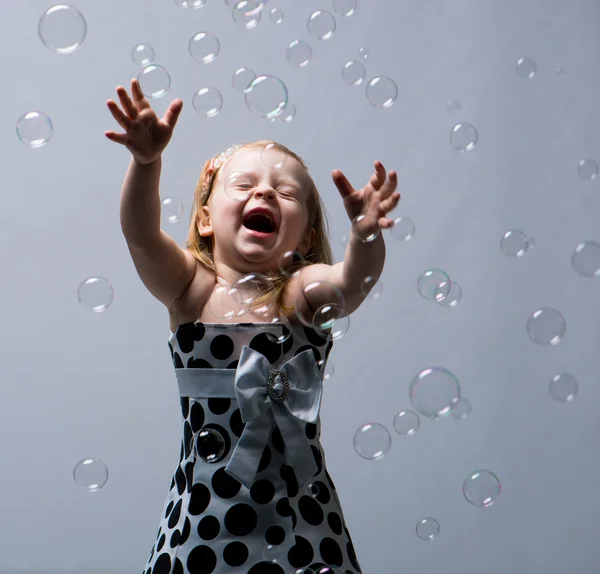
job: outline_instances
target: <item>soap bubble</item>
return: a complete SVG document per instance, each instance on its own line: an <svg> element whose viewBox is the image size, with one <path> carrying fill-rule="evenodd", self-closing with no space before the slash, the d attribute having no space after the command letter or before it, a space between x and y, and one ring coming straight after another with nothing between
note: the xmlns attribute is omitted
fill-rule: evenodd
<svg viewBox="0 0 600 574"><path fill-rule="evenodd" d="M369 55L369 50L363 47L359 49L359 57L363 59L367 59Z"/></svg>
<svg viewBox="0 0 600 574"><path fill-rule="evenodd" d="M451 282L449 276L443 271L439 269L433 268L424 272L418 279L417 286L419 294L426 299L438 302L446 297L450 293L451 287Z"/></svg>
<svg viewBox="0 0 600 574"><path fill-rule="evenodd" d="M362 294L371 299L376 299L382 294L383 290L383 283L380 279L378 280L372 276L367 276L361 283L360 289Z"/></svg>
<svg viewBox="0 0 600 574"><path fill-rule="evenodd" d="M376 460L381 458L387 454L391 447L391 437L389 431L382 425L378 423L368 423L361 426L356 432L354 436L354 447L356 452L363 458L370 460Z"/></svg>
<svg viewBox="0 0 600 574"><path fill-rule="evenodd" d="M150 44L140 43L135 46L132 50L131 56L133 61L137 64L143 67L148 65L152 63L155 56L155 52L153 48Z"/></svg>
<svg viewBox="0 0 600 574"><path fill-rule="evenodd" d="M318 10L311 14L307 22L307 28L310 34L318 39L325 40L330 39L336 31L336 22L334 16L329 12L322 10Z"/></svg>
<svg viewBox="0 0 600 574"><path fill-rule="evenodd" d="M297 67L304 67L309 63L312 57L312 50L309 44L301 40L293 40L288 46L286 50L286 60L291 64Z"/></svg>
<svg viewBox="0 0 600 574"><path fill-rule="evenodd" d="M430 518L425 518L419 521L416 526L416 530L417 536L423 540L427 541L431 541L436 538L440 531L440 526L438 522L434 519L429 517Z"/></svg>
<svg viewBox="0 0 600 574"><path fill-rule="evenodd" d="M286 162L288 155L283 151L277 149L275 143L268 143L261 151L261 160L264 165L268 167L278 169L282 167Z"/></svg>
<svg viewBox="0 0 600 574"><path fill-rule="evenodd" d="M175 0L175 4L179 7L188 9L186 8L198 9L202 7L206 4L206 0Z"/></svg>
<svg viewBox="0 0 600 574"><path fill-rule="evenodd" d="M461 110L461 103L456 100L448 100L446 104L446 111L449 113L453 113Z"/></svg>
<svg viewBox="0 0 600 574"><path fill-rule="evenodd" d="M453 308L456 307L462 298L462 290L459 284L455 281L451 281L450 291L446 293L447 290L446 285L441 285L436 288L435 293L435 297L437 302L440 306Z"/></svg>
<svg viewBox="0 0 600 574"><path fill-rule="evenodd" d="M570 402L574 399L578 392L578 384L576 378L572 375L568 373L561 373L554 376L549 385L549 393L552 398L560 402Z"/></svg>
<svg viewBox="0 0 600 574"><path fill-rule="evenodd" d="M159 65L151 64L144 67L138 75L137 79L140 85L143 95L151 99L157 99L163 97L171 87L171 79L167 70Z"/></svg>
<svg viewBox="0 0 600 574"><path fill-rule="evenodd" d="M242 67L235 71L232 77L232 85L236 91L242 92L242 91L246 90L256 77L256 75L252 69Z"/></svg>
<svg viewBox="0 0 600 574"><path fill-rule="evenodd" d="M253 80L245 90L245 101L249 110L256 113L262 117L270 119L279 115L288 103L288 91L286 86L278 77L269 75L261 75Z"/></svg>
<svg viewBox="0 0 600 574"><path fill-rule="evenodd" d="M459 420L463 420L467 418L472 411L472 406L469 400L462 396L459 401L451 411L451 415L454 419Z"/></svg>
<svg viewBox="0 0 600 574"><path fill-rule="evenodd" d="M394 428L401 436L408 437L414 436L420 427L420 420L418 416L414 411L408 410L402 410L394 416L393 424Z"/></svg>
<svg viewBox="0 0 600 574"><path fill-rule="evenodd" d="M169 224L177 223L183 215L184 211L184 207L178 198L168 197L161 200L161 220L166 223Z"/></svg>
<svg viewBox="0 0 600 574"><path fill-rule="evenodd" d="M335 13L347 17L353 15L357 7L357 0L333 0L333 8Z"/></svg>
<svg viewBox="0 0 600 574"><path fill-rule="evenodd" d="M296 108L292 103L288 103L282 112L276 118L284 123L291 123L294 119L296 115Z"/></svg>
<svg viewBox="0 0 600 574"><path fill-rule="evenodd" d="M361 84L365 78L366 74L366 70L363 64L359 62L353 60L345 63L342 69L342 77L346 83L352 86L357 86Z"/></svg>
<svg viewBox="0 0 600 574"><path fill-rule="evenodd" d="M38 111L32 111L26 113L19 118L16 128L17 135L20 141L31 148L38 148L43 146L49 142L53 133L53 125L51 120L45 113Z"/></svg>
<svg viewBox="0 0 600 574"><path fill-rule="evenodd" d="M307 265L302 253L295 251L287 251L282 257L279 262L279 268L282 274L288 277L297 276L302 268Z"/></svg>
<svg viewBox="0 0 600 574"><path fill-rule="evenodd" d="M582 180L591 181L595 180L597 178L599 169L597 162L593 159L589 158L585 158L580 160L578 164L578 172L579 176Z"/></svg>
<svg viewBox="0 0 600 574"><path fill-rule="evenodd" d="M592 241L586 241L578 244L575 249L571 257L571 264L574 271L578 274L582 276L591 278L600 276L600 243Z"/></svg>
<svg viewBox="0 0 600 574"><path fill-rule="evenodd" d="M272 23L279 24L283 21L284 15L283 11L277 8L273 8L270 12L269 17L269 19Z"/></svg>
<svg viewBox="0 0 600 574"><path fill-rule="evenodd" d="M508 230L503 236L500 242L500 248L505 255L516 258L521 257L529 250L533 247L534 243L533 238L528 237L526 234L518 230Z"/></svg>
<svg viewBox="0 0 600 574"><path fill-rule="evenodd" d="M536 62L532 58L526 57L522 57L517 60L516 70L518 75L523 78L530 79L534 77L536 73L537 69Z"/></svg>
<svg viewBox="0 0 600 574"><path fill-rule="evenodd" d="M261 17L261 5L253 0L241 0L234 5L232 12L233 20L241 27L247 29L252 29L256 27L260 21Z"/></svg>
<svg viewBox="0 0 600 574"><path fill-rule="evenodd" d="M416 375L411 382L409 391L412 404L418 413L432 419L436 419L448 415L461 399L461 392L459 383L457 379L449 370L439 367L433 367L425 369Z"/></svg>
<svg viewBox="0 0 600 574"><path fill-rule="evenodd" d="M223 459L227 451L225 438L223 437L222 433L215 429L208 427L203 427L197 434L195 438L195 447L199 457L206 463L216 463Z"/></svg>
<svg viewBox="0 0 600 574"><path fill-rule="evenodd" d="M394 220L393 225L391 229L391 234L394 239L405 242L411 240L416 230L415 225L413 221L407 217L399 217Z"/></svg>
<svg viewBox="0 0 600 574"><path fill-rule="evenodd" d="M365 94L370 104L378 108L388 108L392 106L396 100L398 95L398 89L396 84L392 79L387 76L377 76L370 80L366 85Z"/></svg>
<svg viewBox="0 0 600 574"><path fill-rule="evenodd" d="M38 26L38 34L43 44L50 49L61 55L72 53L80 47L86 36L87 30L86 20L78 10L72 6L63 4L59 4L47 9L41 17Z"/></svg>
<svg viewBox="0 0 600 574"><path fill-rule="evenodd" d="M102 488L106 483L108 479L108 470L105 464L100 460L96 458L86 458L78 462L75 467L73 473L73 477L76 484L86 489L90 492L95 492Z"/></svg>
<svg viewBox="0 0 600 574"><path fill-rule="evenodd" d="M326 304L331 305L339 313L345 309L345 301L341 289L337 286L331 283L324 281L314 281L304 287L295 304L295 310L297 318L304 326L317 329L321 329L320 325L315 325L314 320L314 314L306 303L306 301L310 301L312 305L317 306L318 301L318 308Z"/></svg>
<svg viewBox="0 0 600 574"><path fill-rule="evenodd" d="M463 122L457 124L452 128L450 136L450 142L454 149L460 153L472 150L478 141L478 134L476 129L471 124Z"/></svg>
<svg viewBox="0 0 600 574"><path fill-rule="evenodd" d="M501 487L500 482L497 476L491 472L486 470L478 470L473 472L466 477L463 483L463 494L466 500L475 506L484 507L488 507L494 504L501 492Z"/></svg>
<svg viewBox="0 0 600 574"><path fill-rule="evenodd" d="M543 307L534 312L527 322L527 331L531 340L539 344L553 346L559 344L562 340L566 332L566 322L562 314L555 309L547 307Z"/></svg>
<svg viewBox="0 0 600 574"><path fill-rule="evenodd" d="M214 61L220 52L220 44L216 36L209 32L197 32L190 40L188 44L188 49L191 56L196 60L206 64Z"/></svg>
<svg viewBox="0 0 600 574"><path fill-rule="evenodd" d="M223 98L220 92L214 87L204 87L195 92L192 99L192 106L199 115L209 118L216 116L221 111L223 103Z"/></svg>
<svg viewBox="0 0 600 574"><path fill-rule="evenodd" d="M105 279L101 277L89 277L82 282L79 287L77 293L78 299L81 305L88 310L95 313L99 313L104 311L109 307L113 300L114 296L114 291L112 285Z"/></svg>

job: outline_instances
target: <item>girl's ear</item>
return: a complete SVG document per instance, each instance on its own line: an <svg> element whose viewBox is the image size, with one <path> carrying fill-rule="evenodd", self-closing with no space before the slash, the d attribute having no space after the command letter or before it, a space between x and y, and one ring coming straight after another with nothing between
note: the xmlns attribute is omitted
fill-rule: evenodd
<svg viewBox="0 0 600 574"><path fill-rule="evenodd" d="M199 234L203 237L207 237L213 235L213 231L212 226L210 220L210 208L205 205L197 215L197 227Z"/></svg>

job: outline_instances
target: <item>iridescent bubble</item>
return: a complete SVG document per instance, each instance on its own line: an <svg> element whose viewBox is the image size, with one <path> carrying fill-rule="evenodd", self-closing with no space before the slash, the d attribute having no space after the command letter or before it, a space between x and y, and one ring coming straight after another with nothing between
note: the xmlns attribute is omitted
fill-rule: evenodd
<svg viewBox="0 0 600 574"><path fill-rule="evenodd" d="M323 305L328 304L333 306L339 310L345 310L345 302L344 297L340 288L332 283L325 281L314 281L304 287L295 304L295 312L298 319L304 326L319 329L320 327L314 323L314 312L312 312L310 306L319 308ZM307 305L307 300L311 305Z"/></svg>
<svg viewBox="0 0 600 574"><path fill-rule="evenodd" d="M588 181L592 181L596 179L598 175L599 168L597 163L594 159L590 158L580 159L578 166L578 171L579 177L583 180Z"/></svg>
<svg viewBox="0 0 600 574"><path fill-rule="evenodd" d="M450 285L450 291L446 293L447 287L445 284L437 287L435 291L435 299L440 306L453 308L456 307L462 298L462 290L459 284L453 280Z"/></svg>
<svg viewBox="0 0 600 574"><path fill-rule="evenodd" d="M582 276L591 278L600 276L600 243L592 241L584 241L577 245L571 257L571 266L576 273Z"/></svg>
<svg viewBox="0 0 600 574"><path fill-rule="evenodd" d="M133 61L138 65L143 67L148 65L152 63L155 56L155 52L153 48L150 44L140 43L135 46L132 50L131 56Z"/></svg>
<svg viewBox="0 0 600 574"><path fill-rule="evenodd" d="M292 103L288 103L282 112L277 118L284 123L291 123L294 119L296 115L296 108Z"/></svg>
<svg viewBox="0 0 600 574"><path fill-rule="evenodd" d="M398 89L396 84L392 79L387 76L376 76L367 83L365 91L367 99L372 106L379 108L390 108L395 102L398 95Z"/></svg>
<svg viewBox="0 0 600 574"><path fill-rule="evenodd" d="M325 304L320 307L315 313L312 322L316 329L323 338L334 341L340 339L348 332L350 325L350 319L348 315L344 313L344 309L335 305Z"/></svg>
<svg viewBox="0 0 600 574"><path fill-rule="evenodd" d="M360 214L354 218L352 222L352 234L365 244L373 241L379 236L381 229L377 220L370 214Z"/></svg>
<svg viewBox="0 0 600 574"><path fill-rule="evenodd" d="M336 14L341 15L347 17L353 15L357 7L357 0L333 0L333 9Z"/></svg>
<svg viewBox="0 0 600 574"><path fill-rule="evenodd" d="M114 298L114 290L112 286L107 280L102 277L95 276L85 279L80 285L77 292L78 302L89 311L96 313L104 312L110 305Z"/></svg>
<svg viewBox="0 0 600 574"><path fill-rule="evenodd" d="M161 198L161 220L167 224L173 224L178 222L184 214L184 208L181 202L178 198L170 197Z"/></svg>
<svg viewBox="0 0 600 574"><path fill-rule="evenodd" d="M78 462L75 467L73 473L73 478L75 483L90 492L96 492L105 485L108 479L108 470L106 466L101 460L94 458L85 458Z"/></svg>
<svg viewBox="0 0 600 574"><path fill-rule="evenodd" d="M419 277L417 284L418 292L423 298L434 301L439 301L444 298L450 293L451 287L451 282L449 276L442 270L433 268L426 271Z"/></svg>
<svg viewBox="0 0 600 574"><path fill-rule="evenodd" d="M378 280L374 277L368 276L361 282L361 293L370 299L376 299L382 294L383 290L383 283L380 279Z"/></svg>
<svg viewBox="0 0 600 574"><path fill-rule="evenodd" d="M426 541L433 541L438 535L440 531L440 524L433 518L429 517L420 520L416 526L416 533L419 538Z"/></svg>
<svg viewBox="0 0 600 574"><path fill-rule="evenodd" d="M216 463L223 459L227 451L226 442L223 434L216 429L209 427L203 427L197 434L195 438L195 449L201 459L207 463Z"/></svg>
<svg viewBox="0 0 600 574"><path fill-rule="evenodd" d="M276 117L281 113L287 104L288 100L288 93L286 85L276 76L268 75L261 75L252 81L250 85L244 91L246 104L249 110L256 113L260 116L269 119Z"/></svg>
<svg viewBox="0 0 600 574"><path fill-rule="evenodd" d="M31 148L38 148L43 146L49 142L53 133L53 125L51 120L45 113L38 111L32 111L26 113L20 117L17 123L16 128L17 135L20 141Z"/></svg>
<svg viewBox="0 0 600 574"><path fill-rule="evenodd" d="M534 240L521 231L517 230L508 230L503 236L500 242L500 247L503 253L508 256L517 258L522 256L534 246Z"/></svg>
<svg viewBox="0 0 600 574"><path fill-rule="evenodd" d="M363 64L359 62L355 61L349 61L344 64L342 71L342 77L347 84L354 86L361 85L366 75L366 70Z"/></svg>
<svg viewBox="0 0 600 574"><path fill-rule="evenodd" d="M247 89L252 82L256 77L256 75L252 69L242 67L235 71L232 77L232 85L235 90L241 92Z"/></svg>
<svg viewBox="0 0 600 574"><path fill-rule="evenodd" d="M449 370L439 367L426 368L416 375L411 382L409 391L412 404L418 413L431 419L436 419L448 415L461 399L461 392L458 380Z"/></svg>
<svg viewBox="0 0 600 574"><path fill-rule="evenodd" d="M287 277L297 276L302 268L306 266L306 262L302 254L296 251L286 251L279 262L279 268L282 274Z"/></svg>
<svg viewBox="0 0 600 574"><path fill-rule="evenodd" d="M463 494L466 500L475 506L484 507L488 507L494 504L501 492L501 486L498 477L492 472L485 470L477 470L468 475L463 482Z"/></svg>
<svg viewBox="0 0 600 574"><path fill-rule="evenodd" d="M60 4L53 6L46 10L39 20L38 29L39 36L43 44L50 49L61 55L72 53L80 47L86 36L87 30L87 25L84 17L77 9L69 5Z"/></svg>
<svg viewBox="0 0 600 574"><path fill-rule="evenodd" d="M194 93L192 100L193 109L200 115L209 118L216 116L222 108L223 102L223 98L220 92L214 87L203 87Z"/></svg>
<svg viewBox="0 0 600 574"><path fill-rule="evenodd" d="M561 342L566 332L566 322L562 314L555 309L547 307L543 307L534 312L527 322L527 330L529 338L538 344L555 346Z"/></svg>
<svg viewBox="0 0 600 574"><path fill-rule="evenodd" d="M401 436L408 437L414 436L420 427L420 420L418 416L414 411L408 410L402 410L394 416L393 424L394 428Z"/></svg>
<svg viewBox="0 0 600 574"><path fill-rule="evenodd" d="M532 58L526 57L522 57L517 60L516 69L518 75L523 78L530 79L534 77L536 73L537 69L536 62Z"/></svg>
<svg viewBox="0 0 600 574"><path fill-rule="evenodd" d="M304 67L309 63L312 57L312 50L309 44L301 40L295 40L290 43L286 49L286 60L291 64L297 67Z"/></svg>
<svg viewBox="0 0 600 574"><path fill-rule="evenodd" d="M578 392L578 383L575 377L568 373L561 373L554 376L549 385L549 395L555 400L561 402L570 402L574 399Z"/></svg>
<svg viewBox="0 0 600 574"><path fill-rule="evenodd" d="M232 199L242 202L247 200L250 197L252 185L252 181L249 175L244 172L232 172L224 181L223 185L225 193Z"/></svg>
<svg viewBox="0 0 600 574"><path fill-rule="evenodd" d="M318 39L325 40L330 39L336 31L336 22L334 16L329 12L322 10L318 10L311 14L307 22L307 28L310 34Z"/></svg>
<svg viewBox="0 0 600 574"><path fill-rule="evenodd" d="M261 5L253 0L241 0L234 5L232 12L233 20L241 27L247 29L252 29L256 27L260 21L261 17Z"/></svg>
<svg viewBox="0 0 600 574"><path fill-rule="evenodd" d="M209 32L198 32L191 38L188 44L188 49L191 56L196 60L206 64L214 61L220 52L220 44L216 36Z"/></svg>
<svg viewBox="0 0 600 574"><path fill-rule="evenodd" d="M451 411L451 415L454 419L459 420L463 420L467 418L472 411L472 406L469 400L465 397L461 397L459 401Z"/></svg>
<svg viewBox="0 0 600 574"><path fill-rule="evenodd" d="M450 142L454 149L460 153L472 150L478 141L478 134L476 129L471 124L462 122L455 125L452 129L450 135Z"/></svg>
<svg viewBox="0 0 600 574"><path fill-rule="evenodd" d="M391 447L391 436L388 430L382 425L378 423L368 423L361 426L356 432L353 439L355 451L363 458L369 460L376 460L381 458L387 454Z"/></svg>
<svg viewBox="0 0 600 574"><path fill-rule="evenodd" d="M264 165L268 167L278 169L282 167L286 162L288 155L283 151L277 149L276 144L271 142L265 145L265 146L261 151L261 160Z"/></svg>
<svg viewBox="0 0 600 574"><path fill-rule="evenodd" d="M395 219L391 228L391 234L393 238L399 241L406 242L411 240L416 230L415 225L413 221L407 217L402 217L402 216Z"/></svg>
<svg viewBox="0 0 600 574"><path fill-rule="evenodd" d="M270 12L269 17L269 19L272 23L279 24L283 21L284 15L283 11L277 8L273 8Z"/></svg>
<svg viewBox="0 0 600 574"><path fill-rule="evenodd" d="M167 70L160 65L150 64L142 69L137 78L143 93L147 98L156 99L163 97L168 91L171 85L171 79Z"/></svg>

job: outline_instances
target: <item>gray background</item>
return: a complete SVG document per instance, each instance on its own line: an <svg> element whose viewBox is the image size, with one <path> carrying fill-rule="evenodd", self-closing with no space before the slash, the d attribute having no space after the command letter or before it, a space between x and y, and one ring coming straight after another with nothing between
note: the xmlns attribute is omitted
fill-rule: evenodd
<svg viewBox="0 0 600 574"><path fill-rule="evenodd" d="M80 50L60 57L39 42L37 24L50 2L13 2L0 23L3 86L0 130L2 205L0 217L2 283L0 437L0 572L140 572L149 554L180 449L181 418L175 378L168 348L168 314L138 280L119 226L120 187L130 158L126 149L104 138L105 129L120 131L104 103L140 71L129 56L135 43L149 42L173 79L167 96L152 103L161 116L172 98L183 98L184 109L171 144L165 152L161 196L179 198L186 212L179 222L162 226L183 246L193 191L204 160L233 143L265 138L279 140L305 157L329 210L335 254L340 261L349 223L330 173L339 167L358 188L369 179L374 158L398 171L402 200L395 213L410 217L418 228L412 242L399 243L388 234L382 297L367 301L351 318L351 329L335 346L330 359L336 371L326 384L322 412L324 448L364 572L425 574L596 573L600 567L599 352L598 280L582 278L570 268L570 255L579 241L600 239L600 180L585 183L576 174L579 158L600 156L598 63L600 3L596 0L503 0L405 1L363 0L353 17L337 17L337 32L328 42L310 38L305 23L314 9L332 10L331 0L270 0L266 8L280 7L286 15L280 26L269 22L267 11L254 31L238 28L222 0L210 0L198 11L179 9L172 0L109 0L75 3L88 21L88 34ZM392 430L393 414L410 406L408 386L415 373L436 364L454 371L474 409L467 420L423 421L416 436L405 440ZM268 122L250 113L230 82L233 71L242 66L282 78L298 111L294 123ZM363 87L350 87L341 79L342 64L368 48L367 77L386 73L398 83L399 97L390 109L376 109L367 102ZM449 310L418 296L416 278L428 267L441 267L460 283L465 295L457 307ZM542 305L560 309L567 322L567 337L556 347L538 346L527 337L526 319ZM497 473L504 491L493 507L477 508L464 501L460 485L469 472L483 467ZM364 422L381 422L393 433L392 449L383 459L368 462L354 453L352 435ZM50 144L31 150L15 137L16 119L29 110L43 110L55 122ZM115 288L114 303L102 314L89 313L77 302L77 287L86 277L105 276ZM95 456L106 463L111 477L101 491L89 494L75 484L71 473L78 460ZM222 112L212 119L200 118L191 107L192 93L204 85L215 85L225 97ZM188 56L187 40L204 29L220 38L221 54L206 66ZM505 257L498 241L508 229L519 229L535 238L537 247L520 259ZM548 382L562 370L577 376L580 392L572 403L558 403L548 396ZM449 142L450 128L461 120L474 124L480 140L470 153L454 154ZM308 40L314 52L311 64L295 69L285 59L285 46L294 39ZM434 542L424 542L415 535L416 522L427 515L438 519L442 530ZM528 81L515 74L515 63L523 55L537 60L537 75ZM449 114L445 106L450 98L461 102L461 111Z"/></svg>

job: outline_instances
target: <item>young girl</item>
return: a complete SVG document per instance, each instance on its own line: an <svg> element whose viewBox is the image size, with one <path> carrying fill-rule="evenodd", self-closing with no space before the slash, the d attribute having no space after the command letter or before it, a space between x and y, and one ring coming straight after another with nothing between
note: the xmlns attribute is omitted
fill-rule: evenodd
<svg viewBox="0 0 600 574"><path fill-rule="evenodd" d="M123 87L116 88L123 109L110 99L106 105L125 133L105 132L108 138L129 148L132 158L121 193L121 225L137 271L150 292L168 307L172 334L168 340L177 378L184 423L180 457L162 513L157 537L145 568L145 574L202 574L215 573L280 574L330 572L355 574L361 572L334 485L328 473L320 438L320 410L323 369L333 343L314 312L335 301L338 317L352 313L366 297L365 278L378 279L386 256L380 229L393 225L386 216L398 203L396 174L375 163L375 172L365 187L355 191L340 171L332 172L354 230L342 263L333 265L321 199L302 159L283 145L260 141L232 148L206 163L196 189L187 249L181 249L160 227L159 179L162 153L170 139L183 105L181 100L174 100L160 121L135 80L131 82L132 100ZM282 262L291 251L304 265L284 267Z"/></svg>

